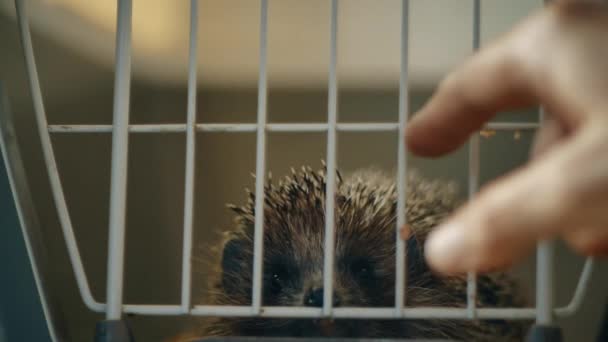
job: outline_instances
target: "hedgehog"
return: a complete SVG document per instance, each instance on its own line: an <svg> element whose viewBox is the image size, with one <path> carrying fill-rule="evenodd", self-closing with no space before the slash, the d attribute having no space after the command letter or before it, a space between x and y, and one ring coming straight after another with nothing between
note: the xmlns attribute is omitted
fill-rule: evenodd
<svg viewBox="0 0 608 342"><path fill-rule="evenodd" d="M335 252L333 305L337 307L392 307L395 301L397 188L393 178L376 169L365 169L353 173L346 178L336 170L335 213ZM307 166L295 171L276 184L269 178L265 185L264 208L262 302L263 306L323 306L323 265L327 166L316 171ZM519 341L523 339L530 322L495 320L450 320L432 319L420 320L300 319L245 317L209 317L202 320L195 334L198 338L228 336L389 338L434 338L470 341ZM446 218L458 205L457 187L453 183L425 178L413 170L408 174L405 211L409 235L403 237L406 245L406 307L466 307L466 276L444 276L434 273L424 261L424 243L429 232ZM228 205L235 215L234 228L227 231L211 268L210 283L206 302L212 305L251 305L253 269L255 194L248 190L248 201L244 206ZM505 273L491 273L478 276L476 306L481 307L521 307L528 303L515 280Z"/></svg>

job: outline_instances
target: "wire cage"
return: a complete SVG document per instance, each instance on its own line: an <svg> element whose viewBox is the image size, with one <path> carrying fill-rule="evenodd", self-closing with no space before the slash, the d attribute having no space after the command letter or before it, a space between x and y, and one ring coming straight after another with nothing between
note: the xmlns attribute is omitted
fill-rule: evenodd
<svg viewBox="0 0 608 342"><path fill-rule="evenodd" d="M98 324L97 337L98 341L128 341L130 337L122 319L125 314L153 315L244 316L306 318L403 319L503 319L510 320L535 319L536 324L530 335L532 340L559 340L559 331L555 324L555 316L573 315L580 307L592 273L593 258L586 261L571 301L565 307L556 307L554 300L553 263L554 241L540 242L537 251L536 307L526 308L476 308L476 274L468 274L466 308L431 307L405 307L406 287L406 245L399 237L399 230L406 222L404 207L407 190L407 156L403 142L408 116L408 59L409 1L402 0L399 105L398 122L372 123L368 122L338 123L337 43L338 39L338 0L327 0L330 7L330 43L327 121L315 123L267 123L267 102L268 0L260 0L259 63L257 123L197 123L196 116L198 16L198 0L190 0L189 57L187 111L187 123L157 124L130 124L129 113L131 70L131 34L132 0L118 0L113 120L112 125L52 125L47 122L29 27L25 1L15 0L16 12L42 148L53 195L70 260L82 300L88 309L105 314L107 320ZM335 173L327 172L326 208L323 295L323 307L263 307L262 301L263 211L267 137L268 132L319 132L327 135L326 158L328 171L337 168L337 132L397 132L397 169L398 207L395 231L396 254L395 303L391 308L348 308L332 307L335 238L334 199L337 181ZM255 228L252 306L226 306L192 305L192 260L194 203L195 151L197 132L251 132L256 134ZM168 132L178 132L186 135L186 151L181 290L181 301L172 305L132 304L123 302L126 196L126 190L129 138L134 133L162 134ZM51 134L107 133L112 135L110 211L107 271L106 302L100 302L93 297L74 232L51 141ZM468 194L472 197L478 190L480 164L480 137L476 134L469 143ZM10 166L20 162L11 148L14 144L9 115L1 115L3 157ZM542 109L537 123L523 122L492 122L485 128L498 131L536 130L542 123ZM473 48L480 47L480 0L473 0Z"/></svg>

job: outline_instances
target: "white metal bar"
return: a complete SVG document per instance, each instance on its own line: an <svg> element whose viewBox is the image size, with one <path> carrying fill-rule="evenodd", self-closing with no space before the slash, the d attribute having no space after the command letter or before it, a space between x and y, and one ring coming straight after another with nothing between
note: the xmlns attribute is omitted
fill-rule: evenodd
<svg viewBox="0 0 608 342"><path fill-rule="evenodd" d="M0 170L4 170L8 183L2 180L0 192L7 191L8 202L0 202L0 206L11 210L15 210L23 238L37 293L51 342L66 340L65 331L59 331L60 316L57 305L58 301L50 293L49 274L54 265L48 259L48 254L42 239L41 225L35 212L31 189L27 180L27 176L14 126L15 117L10 108L6 88L0 79ZM0 323L0 341L5 341L5 335L3 330L2 323ZM6 219L0 219L0 222L7 222ZM9 206L14 203L14 207ZM3 212L2 215L9 214Z"/></svg>
<svg viewBox="0 0 608 342"><path fill-rule="evenodd" d="M434 307L427 307L405 308L401 311L399 317L395 316L394 307L380 308L358 307L337 307L332 309L332 317L341 319L345 318L356 319L397 319L402 317L408 319L469 319L467 309L450 307L446 308ZM313 318L323 316L323 308L301 307L284 307L274 306L272 307L264 307L259 316L264 317L289 318ZM530 319L534 317L535 313L534 308L478 308L478 318L483 319ZM193 316L211 316L228 317L232 316L245 317L252 316L251 311L249 306L195 306L191 313Z"/></svg>
<svg viewBox="0 0 608 342"><path fill-rule="evenodd" d="M536 324L541 325L550 325L554 323L554 274L553 276L554 266L555 242L548 240L539 243L537 249L537 264L536 305ZM580 303L576 302L581 285L585 287L588 285L586 279L581 277L575 293L571 302L575 306ZM543 125L546 115L545 109L542 106L539 111L539 125ZM589 277L591 272L590 267L587 273L584 272L588 268L586 264L582 275ZM544 4L548 4L551 0L543 0ZM568 306L564 311L568 312Z"/></svg>
<svg viewBox="0 0 608 342"><path fill-rule="evenodd" d="M266 131L271 132L326 132L328 129L328 123L275 123L273 124L266 124ZM353 132L390 131L398 131L400 127L401 123L374 123L359 122L355 123L336 123L337 131ZM212 123L208 124L195 124L197 132L257 132L257 124L239 123ZM53 133L112 133L112 125L60 125L48 125L48 132ZM131 124L129 127L129 132L134 133L175 133L186 132L187 128L187 124ZM496 122L485 125L484 129L500 131L519 130L535 130L539 127L539 123L512 122Z"/></svg>
<svg viewBox="0 0 608 342"><path fill-rule="evenodd" d="M278 124L266 124L266 130L272 132L295 132L293 133L300 132L326 132L329 126L325 123L282 123Z"/></svg>
<svg viewBox="0 0 608 342"><path fill-rule="evenodd" d="M127 314L150 315L175 316L187 314L191 311L184 311L181 305L144 305L140 304L138 305L123 305L122 311Z"/></svg>
<svg viewBox="0 0 608 342"><path fill-rule="evenodd" d="M198 305L190 310L190 314L196 316L219 316L223 317L234 316L250 317L254 316L271 317L286 317L317 318L323 316L322 308L298 307L261 307L260 314L252 312L251 306L209 305ZM423 307L405 308L395 315L395 308L386 307L384 308L355 308L359 318L378 318L387 319L403 317L413 317L423 319L430 319L437 318L437 314L446 311L447 318L468 319L468 309L448 307L437 307L427 308ZM568 305L554 310L554 314L559 317L569 316L577 312L580 308L591 278L593 267L593 258L587 258L574 294ZM536 317L536 308L477 308L479 319L531 319ZM125 304L122 309L126 313L149 315L180 315L184 314L182 307L178 305L139 305ZM335 308L332 315L337 318L343 318L353 316L349 312L351 308ZM105 311L105 303L101 303L92 311L101 312Z"/></svg>
<svg viewBox="0 0 608 342"><path fill-rule="evenodd" d="M554 322L554 274L553 276L554 266L555 242L551 240L548 240L539 242L537 247L536 294L536 325L552 325ZM546 113L544 107L539 107L539 125L543 125L546 117ZM580 284L581 279L578 280ZM545 3L549 2L545 0Z"/></svg>
<svg viewBox="0 0 608 342"><path fill-rule="evenodd" d="M396 241L396 264L395 293L395 305L396 315L400 316L404 307L406 296L407 274L406 270L407 264L406 243L402 240L400 231L407 222L405 210L406 202L407 180L406 174L407 170L407 153L405 149L405 130L407 122L409 108L408 79L408 55L409 11L409 0L403 0L402 3L400 44L401 44L400 82L399 89L399 122L398 151L397 186L398 193L397 208Z"/></svg>
<svg viewBox="0 0 608 342"><path fill-rule="evenodd" d="M106 318L110 320L116 320L121 318L123 287L125 232L125 224L128 154L128 136L131 66L131 26L132 4L131 0L118 0L117 30L116 45L116 60L113 115L114 119L114 129L112 139L111 179L110 198L109 238L108 247L107 299Z"/></svg>
<svg viewBox="0 0 608 342"><path fill-rule="evenodd" d="M190 310L191 300L191 259L193 227L193 211L195 180L194 181L195 169L196 127L197 68L198 13L198 0L191 0L190 7L190 20L188 86L187 122L186 141L186 159L185 172L184 205L183 239L182 272L181 307L185 314Z"/></svg>
<svg viewBox="0 0 608 342"><path fill-rule="evenodd" d="M479 135L476 134L471 137L469 144L469 168L468 172L469 176L469 180L468 184L469 190L469 198L472 198L478 190L479 184L480 156L480 148ZM474 320L477 316L476 306L477 290L477 285L476 274L472 272L467 273L467 309L469 318ZM480 45L480 0L474 0L473 7L473 50L477 51Z"/></svg>
<svg viewBox="0 0 608 342"><path fill-rule="evenodd" d="M568 316L573 314L579 310L582 305L586 293L590 283L591 277L593 270L594 259L592 257L588 257L586 260L578 282L575 291L571 300L566 307L558 308L556 311L556 316Z"/></svg>
<svg viewBox="0 0 608 342"><path fill-rule="evenodd" d="M326 193L325 224L324 255L323 284L323 314L327 316L331 316L333 305L334 258L335 242L335 206L336 174L337 164L336 160L337 144L337 132L336 128L337 120L337 40L338 18L338 0L331 0L331 13L330 52L328 98L328 121L327 150Z"/></svg>
<svg viewBox="0 0 608 342"><path fill-rule="evenodd" d="M328 129L328 123L276 123L274 124L266 124L266 131L271 132L326 132ZM257 124L221 123L215 123L213 124L196 124L196 130L199 132L257 132ZM49 125L49 132L54 133L112 133L112 125ZM399 127L399 123L341 123L336 125L339 131L348 131L355 132L362 131L366 132L375 131L397 131ZM129 126L129 131L133 133L178 133L186 131L187 125L183 124L133 124Z"/></svg>
<svg viewBox="0 0 608 342"><path fill-rule="evenodd" d="M535 122L491 122L485 125L484 129L497 130L497 131L502 130L535 130L539 128L539 124Z"/></svg>
<svg viewBox="0 0 608 342"><path fill-rule="evenodd" d="M24 55L30 90L32 95L33 105L44 159L48 173L49 181L60 224L75 277L80 294L86 306L93 311L99 311L104 306L93 298L82 262L65 198L49 133L47 129L48 124L35 60L26 8L23 0L16 0L15 5L20 37Z"/></svg>
<svg viewBox="0 0 608 342"><path fill-rule="evenodd" d="M220 123L216 124L196 124L197 131L206 132L257 132L258 128L257 124L225 124Z"/></svg>
<svg viewBox="0 0 608 342"><path fill-rule="evenodd" d="M333 309L332 316L336 318L385 319L405 318L428 319L446 318L451 319L469 319L467 308L441 307L420 307L404 308L396 317L394 307L374 308L360 307L338 308ZM211 305L196 305L188 313L194 316L241 317L251 317L255 316L264 317L318 318L323 316L323 308L314 308L301 306L297 307L262 307L259 314L252 312L251 306ZM478 319L532 319L536 317L536 308L478 308ZM147 315L159 315L174 316L184 314L182 307L178 305L132 305L128 304L123 306L124 313ZM577 285L577 292L568 306L556 309L555 314L560 317L571 315L580 308L580 300L584 295L584 288L588 283L588 278L591 268L591 264L587 263L584 269L582 278L587 280ZM100 308L93 311L102 312L106 306L102 304Z"/></svg>
<svg viewBox="0 0 608 342"><path fill-rule="evenodd" d="M112 125L74 125L71 124L67 125L48 125L47 133L110 133L112 130ZM131 132L133 131L133 124L129 127Z"/></svg>
<svg viewBox="0 0 608 342"><path fill-rule="evenodd" d="M129 127L129 132L136 133L182 133L187 131L187 124L131 124ZM216 124L195 124L194 126L197 132L256 132L257 128L257 124L241 124L220 123ZM49 132L54 133L111 133L113 129L112 125L49 125Z"/></svg>
<svg viewBox="0 0 608 342"><path fill-rule="evenodd" d="M469 319L468 309L448 308L439 309L437 308L420 308L409 308L403 309L401 317L408 319L421 319L425 318L442 319ZM335 316L341 318L357 318L361 319L378 318L391 318L389 316L394 309L389 310L369 308L360 308L355 307L351 308L337 308L335 311ZM534 313L529 309L488 309L479 312L478 318L483 318L495 316L513 319L525 319Z"/></svg>
<svg viewBox="0 0 608 342"><path fill-rule="evenodd" d="M338 131L361 132L384 131L398 131L400 123L336 123L336 128Z"/></svg>
<svg viewBox="0 0 608 342"><path fill-rule="evenodd" d="M388 319L400 317L408 318L429 319L435 318L468 319L469 315L468 309L448 307L427 307L403 308L396 317L394 308L387 307L385 308L335 308L331 314L337 318L377 318ZM323 316L323 308L297 307L261 307L260 314L252 312L251 306L205 305L198 305L190 310L190 314L196 316L216 316L220 317L236 316L249 317L253 316L270 317L315 318ZM570 316L580 309L584 297L590 281L593 268L593 258L588 258L581 273L575 292L568 305L554 310L554 314L559 317ZM536 317L537 312L536 308L478 308L478 319L531 319ZM127 304L122 307L125 313L148 315L179 315L184 314L182 307L178 305L131 305ZM105 308L105 303L100 303L92 311L103 312Z"/></svg>
<svg viewBox="0 0 608 342"><path fill-rule="evenodd" d="M254 256L252 298L252 312L256 314L260 314L262 299L263 246L264 212L264 191L266 152L266 132L264 128L266 124L267 116L267 110L266 106L267 100L267 24L268 0L261 0L260 27L260 51L258 93L257 128L256 173L255 198Z"/></svg>
<svg viewBox="0 0 608 342"><path fill-rule="evenodd" d="M551 325L554 321L554 315L553 311L554 305L554 293L553 278L555 245L555 241L541 241L537 249L537 273L536 296L536 323L540 325Z"/></svg>

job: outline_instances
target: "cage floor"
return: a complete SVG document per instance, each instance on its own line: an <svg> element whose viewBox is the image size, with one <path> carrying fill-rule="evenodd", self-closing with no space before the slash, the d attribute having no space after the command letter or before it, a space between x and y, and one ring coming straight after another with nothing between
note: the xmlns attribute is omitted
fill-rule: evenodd
<svg viewBox="0 0 608 342"><path fill-rule="evenodd" d="M196 342L218 342L222 341L231 342L260 342L264 341L273 342L279 341L290 342L443 342L454 341L452 340L441 340L433 339L435 340L409 339L385 339L379 338L375 339L371 338L290 338L276 337L272 338L268 337L222 337L220 338L208 338L202 339Z"/></svg>

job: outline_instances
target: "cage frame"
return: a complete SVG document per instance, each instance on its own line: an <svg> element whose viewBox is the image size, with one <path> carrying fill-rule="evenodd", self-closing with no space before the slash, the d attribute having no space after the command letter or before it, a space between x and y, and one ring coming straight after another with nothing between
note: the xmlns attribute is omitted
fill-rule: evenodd
<svg viewBox="0 0 608 342"><path fill-rule="evenodd" d="M124 314L158 315L241 316L306 318L324 317L366 319L535 319L538 326L553 327L557 316L573 315L582 304L593 270L593 257L586 260L570 302L565 307L554 307L553 258L555 245L553 241L540 241L537 250L537 266L536 306L528 308L478 308L475 304L476 287L475 274L470 273L467 278L467 304L465 308L439 307L406 307L406 246L399 236L399 228L406 223L405 210L407 155L403 144L408 117L408 64L409 0L402 0L401 25L401 63L399 93L399 122L365 123L338 123L338 88L337 65L338 17L339 0L329 0L331 11L327 122L305 123L267 123L267 46L268 0L260 0L260 51L257 118L257 123L197 123L196 112L198 13L198 0L190 0L190 28L189 39L187 117L186 124L129 124L132 0L118 0L113 125L62 125L48 124L31 39L25 0L15 0L17 19L41 145L53 196L72 268L82 300L89 310L105 314L108 322L120 322ZM269 132L325 132L327 136L327 170L335 170L337 165L337 132L398 132L397 174L398 202L396 233L396 256L395 307L377 308L351 307L347 308L333 307L333 247L335 242L333 217L336 180L334 172L327 172L326 211L325 237L324 268L324 303L322 308L298 307L266 307L262 305L263 204L266 157L266 137ZM256 157L254 263L252 294L252 304L248 306L193 305L191 295L191 258L192 247L196 132L256 132ZM186 160L181 297L180 303L172 305L124 304L122 296L123 284L126 182L129 134L183 132L186 136ZM50 134L112 133L112 157L108 257L107 302L99 302L93 297L81 258L65 198L51 140ZM480 162L478 135L473 135L469 145L469 197L478 191ZM541 126L544 114L541 108L538 123L522 122L490 122L484 128L497 131L514 130L534 130ZM480 47L481 0L473 0L473 49ZM4 151L15 144L4 130L1 141ZM0 127L11 127L10 116L1 115ZM14 155L3 153L9 168L16 163ZM37 263L39 258L32 254L32 264ZM24 236L28 242L31 238L24 229ZM15 193L24 192L15 187Z"/></svg>

